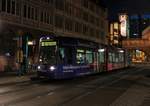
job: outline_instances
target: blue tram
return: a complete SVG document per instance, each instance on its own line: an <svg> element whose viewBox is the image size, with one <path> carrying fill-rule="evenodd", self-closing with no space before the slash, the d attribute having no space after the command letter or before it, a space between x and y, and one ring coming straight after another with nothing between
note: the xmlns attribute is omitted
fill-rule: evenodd
<svg viewBox="0 0 150 106"><path fill-rule="evenodd" d="M111 52L112 56L109 56L110 52L109 48L107 46L98 44L98 43L93 42L75 38L63 37L59 37L49 36L47 37L41 37L39 43L39 56L37 69L37 73L39 77L42 76L53 79L62 79L75 77L85 75L97 73L104 71L112 70L112 67L115 67L120 68L125 66L124 65L124 52L122 52L122 55L117 54L119 53L118 51L116 56L116 52L112 53ZM121 65L123 66L119 67L119 65L113 66L113 64L118 64L123 64ZM123 60L122 62L118 61L121 60L117 56L121 56L121 57ZM115 62L110 60L112 59L118 60L115 63L113 63ZM111 65L111 70L110 68Z"/></svg>

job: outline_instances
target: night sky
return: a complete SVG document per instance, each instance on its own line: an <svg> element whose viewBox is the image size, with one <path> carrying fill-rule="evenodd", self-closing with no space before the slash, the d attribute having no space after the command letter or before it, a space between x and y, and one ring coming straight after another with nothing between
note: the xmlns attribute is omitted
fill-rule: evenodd
<svg viewBox="0 0 150 106"><path fill-rule="evenodd" d="M130 14L141 14L145 13L150 14L150 0L104 0L102 1L106 2L109 12L109 17L110 19L114 19L116 18L118 13L124 12L128 12Z"/></svg>

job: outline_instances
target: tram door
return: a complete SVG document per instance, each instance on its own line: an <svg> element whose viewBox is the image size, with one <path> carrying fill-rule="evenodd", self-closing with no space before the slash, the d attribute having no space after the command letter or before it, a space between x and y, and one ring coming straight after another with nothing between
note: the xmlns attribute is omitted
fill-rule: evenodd
<svg viewBox="0 0 150 106"><path fill-rule="evenodd" d="M105 70L106 66L106 50L104 48L100 48L102 49L99 49L98 54L98 60L99 68L99 72L105 71L106 69Z"/></svg>
<svg viewBox="0 0 150 106"><path fill-rule="evenodd" d="M94 52L94 71L97 72L99 71L98 58L98 53L96 52Z"/></svg>

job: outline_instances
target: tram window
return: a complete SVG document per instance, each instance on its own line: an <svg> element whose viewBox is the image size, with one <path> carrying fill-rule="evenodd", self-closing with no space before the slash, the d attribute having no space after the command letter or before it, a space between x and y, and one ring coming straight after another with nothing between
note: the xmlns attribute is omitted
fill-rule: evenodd
<svg viewBox="0 0 150 106"><path fill-rule="evenodd" d="M119 62L124 62L124 54L120 53L119 56Z"/></svg>
<svg viewBox="0 0 150 106"><path fill-rule="evenodd" d="M93 52L92 51L88 51L87 49L86 54L86 61L84 62L89 63L93 63Z"/></svg>
<svg viewBox="0 0 150 106"><path fill-rule="evenodd" d="M84 50L79 49L81 50L79 50L78 48L76 57L77 61L77 64L84 64L85 62L85 54Z"/></svg>
<svg viewBox="0 0 150 106"><path fill-rule="evenodd" d="M112 54L110 53L108 55L108 59L110 60L108 60L111 64L113 61Z"/></svg>
<svg viewBox="0 0 150 106"><path fill-rule="evenodd" d="M66 63L69 64L73 64L73 52L72 48L67 47L65 50Z"/></svg>
<svg viewBox="0 0 150 106"><path fill-rule="evenodd" d="M115 57L115 53L112 53L112 62L115 63L116 62Z"/></svg>
<svg viewBox="0 0 150 106"><path fill-rule="evenodd" d="M64 48L59 48L59 54L60 62L63 63L64 61L65 56L65 52Z"/></svg>
<svg viewBox="0 0 150 106"><path fill-rule="evenodd" d="M99 63L104 63L105 61L105 52L99 52Z"/></svg>

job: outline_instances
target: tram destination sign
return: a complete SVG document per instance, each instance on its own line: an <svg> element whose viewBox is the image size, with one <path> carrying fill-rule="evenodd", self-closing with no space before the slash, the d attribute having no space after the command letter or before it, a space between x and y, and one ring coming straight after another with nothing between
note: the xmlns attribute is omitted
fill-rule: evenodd
<svg viewBox="0 0 150 106"><path fill-rule="evenodd" d="M41 41L41 46L56 46L56 41L43 41L42 43Z"/></svg>

